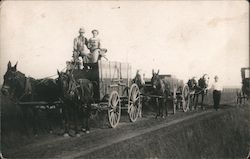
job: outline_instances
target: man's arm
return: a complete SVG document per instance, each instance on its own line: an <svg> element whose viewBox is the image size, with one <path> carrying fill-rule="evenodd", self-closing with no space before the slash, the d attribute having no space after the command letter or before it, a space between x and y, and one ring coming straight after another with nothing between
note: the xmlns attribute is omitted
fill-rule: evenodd
<svg viewBox="0 0 250 159"><path fill-rule="evenodd" d="M89 42L87 38L85 36L85 44L89 50L89 45L88 47Z"/></svg>
<svg viewBox="0 0 250 159"><path fill-rule="evenodd" d="M75 38L73 42L73 50L76 51L77 51L77 38Z"/></svg>
<svg viewBox="0 0 250 159"><path fill-rule="evenodd" d="M101 49L101 40L99 38L98 43L98 48Z"/></svg>

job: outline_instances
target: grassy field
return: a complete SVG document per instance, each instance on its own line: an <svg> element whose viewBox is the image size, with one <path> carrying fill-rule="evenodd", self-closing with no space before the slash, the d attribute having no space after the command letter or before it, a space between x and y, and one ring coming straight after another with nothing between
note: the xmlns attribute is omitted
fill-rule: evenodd
<svg viewBox="0 0 250 159"><path fill-rule="evenodd" d="M224 88L221 95L221 102L219 102L223 105L228 104L232 105L236 104L236 99L237 95L236 94L238 90L239 92L239 89L237 88ZM208 92L208 94L205 98L204 103L208 105L213 105L213 99L212 92Z"/></svg>

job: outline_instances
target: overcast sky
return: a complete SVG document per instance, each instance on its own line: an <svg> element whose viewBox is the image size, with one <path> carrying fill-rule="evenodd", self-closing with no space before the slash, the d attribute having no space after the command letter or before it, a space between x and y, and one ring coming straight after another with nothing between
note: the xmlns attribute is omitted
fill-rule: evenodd
<svg viewBox="0 0 250 159"><path fill-rule="evenodd" d="M249 66L249 3L245 1L204 1L165 1L143 1L139 2L123 1L97 1L91 2L85 1L56 1L52 2L46 1L29 1L25 2L13 1L8 1L1 4L1 33L0 70L1 84L9 59L13 64L18 60L18 70L29 76L40 78L56 74L56 69L64 69L66 60L70 60L72 55L73 38L77 36L79 28L83 26L85 29L87 38L91 37L91 29L98 29L100 32L100 37L102 41L102 46L108 49L108 58L112 61L128 62L131 63L133 70L140 69L145 72L147 77L150 77L152 69L160 69L160 74L175 74L178 78L186 80L193 76L200 76L206 72L212 77L217 74L227 86L241 84L240 68Z"/></svg>

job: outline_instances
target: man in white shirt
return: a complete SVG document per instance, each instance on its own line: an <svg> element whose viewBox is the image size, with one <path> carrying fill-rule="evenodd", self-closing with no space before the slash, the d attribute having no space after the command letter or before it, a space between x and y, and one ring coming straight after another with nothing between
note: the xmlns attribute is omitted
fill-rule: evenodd
<svg viewBox="0 0 250 159"><path fill-rule="evenodd" d="M221 96L221 93L223 89L223 87L220 81L219 80L218 76L216 75L214 78L215 80L213 84L212 83L213 97L214 103L214 107L216 111L219 109L220 100Z"/></svg>

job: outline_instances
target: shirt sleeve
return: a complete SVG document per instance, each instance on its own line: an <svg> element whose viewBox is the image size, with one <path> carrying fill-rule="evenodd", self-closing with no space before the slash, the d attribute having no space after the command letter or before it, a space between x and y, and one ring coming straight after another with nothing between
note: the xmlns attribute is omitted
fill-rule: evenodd
<svg viewBox="0 0 250 159"><path fill-rule="evenodd" d="M88 44L89 42L87 38L85 38L85 44L88 48Z"/></svg>
<svg viewBox="0 0 250 159"><path fill-rule="evenodd" d="M99 38L98 43L98 48L101 48L101 40Z"/></svg>
<svg viewBox="0 0 250 159"><path fill-rule="evenodd" d="M77 50L77 38L75 38L73 42L73 47L74 51Z"/></svg>

